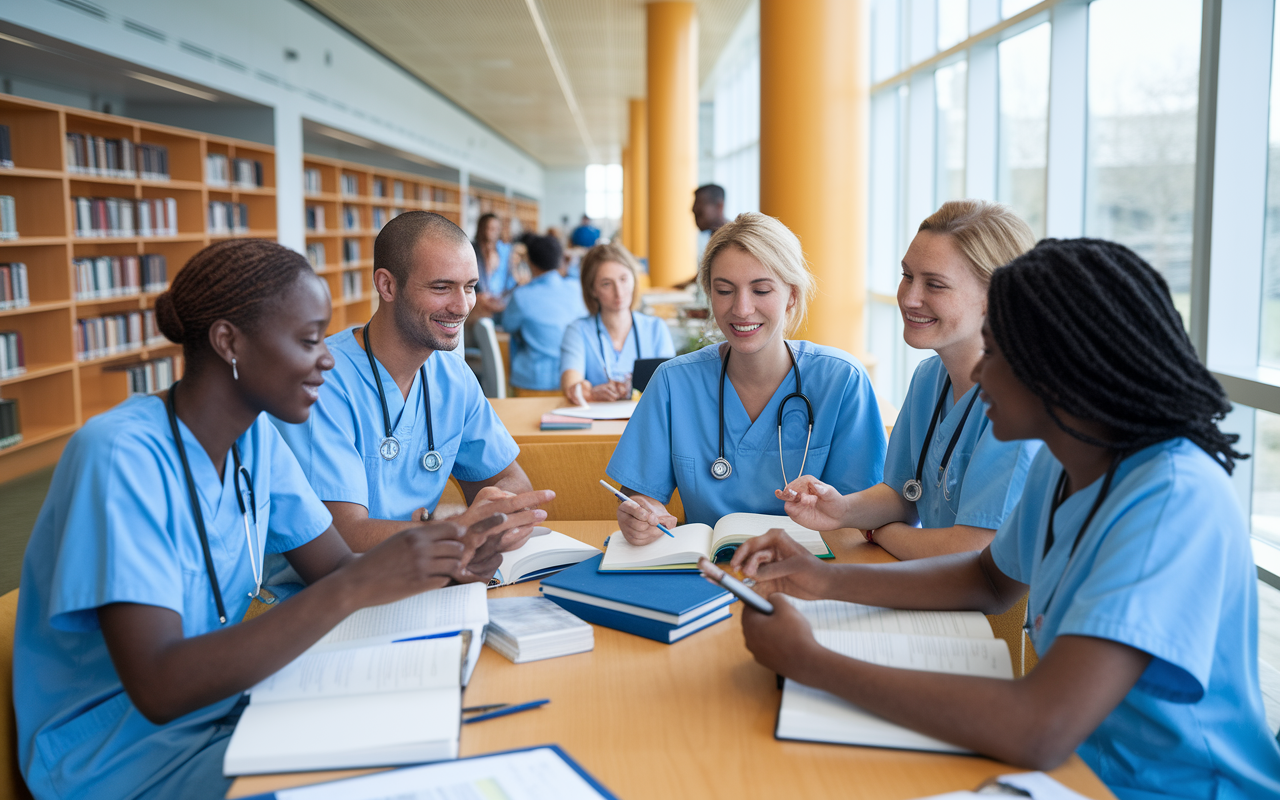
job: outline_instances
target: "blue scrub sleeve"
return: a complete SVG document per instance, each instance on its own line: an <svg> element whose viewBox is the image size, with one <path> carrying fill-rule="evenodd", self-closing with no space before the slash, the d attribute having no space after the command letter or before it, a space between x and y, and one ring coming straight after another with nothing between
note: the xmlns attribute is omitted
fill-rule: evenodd
<svg viewBox="0 0 1280 800"><path fill-rule="evenodd" d="M560 347L560 370L561 374L568 370L576 370L585 376L586 370L586 347L582 327L582 320L571 323L566 329Z"/></svg>
<svg viewBox="0 0 1280 800"><path fill-rule="evenodd" d="M270 514L266 547L267 553L283 553L308 543L326 531L332 523L332 516L311 487L292 451L285 443L273 424L262 424L263 435L272 439Z"/></svg>
<svg viewBox="0 0 1280 800"><path fill-rule="evenodd" d="M665 363L655 373L646 389L642 394L635 410L623 433L606 469L606 474L624 486L665 503L669 501L676 487L672 456L670 415L671 411L671 391Z"/></svg>
<svg viewBox="0 0 1280 800"><path fill-rule="evenodd" d="M476 482L490 479L508 467L519 456L519 448L482 392L479 384L472 374L462 376L454 376L453 385L459 387L467 408L466 420L463 430L463 436L451 474L460 481Z"/></svg>
<svg viewBox="0 0 1280 800"><path fill-rule="evenodd" d="M357 446L356 405L336 381L326 381L320 388L319 398L305 424L280 426L282 435L289 444L306 479L319 499L328 502L347 502L369 507L369 495L363 458Z"/></svg>
<svg viewBox="0 0 1280 800"><path fill-rule="evenodd" d="M521 332L521 328L525 320L525 313L521 306L521 293L513 292L508 299L507 305L502 313L502 329L510 334L509 351L513 360L525 345Z"/></svg>
<svg viewBox="0 0 1280 800"><path fill-rule="evenodd" d="M68 632L94 631L99 628L96 609L109 603L128 602L167 608L181 615L184 611L184 577L181 558L173 537L170 503L178 502L172 513L190 513L187 495L175 499L157 488L167 485L155 452L147 443L127 433L116 433L101 426L83 429L69 444L57 469L71 471L74 479L54 480L53 485L72 486L70 496L62 499L66 509L58 514L62 527L50 595L49 610L51 627Z"/></svg>
<svg viewBox="0 0 1280 800"><path fill-rule="evenodd" d="M1031 461L1039 448L1038 444L1025 441L1005 443L995 439L989 424L984 419L985 429L981 434L965 469L959 507L954 524L993 529L997 529L1020 498Z"/></svg>
<svg viewBox="0 0 1280 800"><path fill-rule="evenodd" d="M826 464L820 479L836 488L843 494L861 491L882 482L886 451L886 438L877 400L868 375L861 369L852 369L848 374ZM816 358L833 358L827 355Z"/></svg>

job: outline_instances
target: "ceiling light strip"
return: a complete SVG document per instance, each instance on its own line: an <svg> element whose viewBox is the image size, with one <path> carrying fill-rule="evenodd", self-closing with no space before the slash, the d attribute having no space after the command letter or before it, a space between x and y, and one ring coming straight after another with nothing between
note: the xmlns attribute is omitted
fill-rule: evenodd
<svg viewBox="0 0 1280 800"><path fill-rule="evenodd" d="M595 146L588 131L585 121L572 88L557 53L550 40L542 16L535 0L524 0L566 102L577 127L589 157L594 161L598 161Z"/></svg>

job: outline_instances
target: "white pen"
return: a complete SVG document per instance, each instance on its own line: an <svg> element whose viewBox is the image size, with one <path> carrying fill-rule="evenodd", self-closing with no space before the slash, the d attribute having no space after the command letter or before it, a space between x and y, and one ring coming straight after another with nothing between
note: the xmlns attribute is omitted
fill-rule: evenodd
<svg viewBox="0 0 1280 800"><path fill-rule="evenodd" d="M598 483L624 502L634 502L634 501L602 479ZM660 523L655 523L657 527L668 536L675 538L673 533L665 526Z"/></svg>
<svg viewBox="0 0 1280 800"><path fill-rule="evenodd" d="M698 566L703 576L709 580L717 584L756 610L767 615L772 615L774 608L771 603L741 581L719 568L708 559L703 558L698 561Z"/></svg>

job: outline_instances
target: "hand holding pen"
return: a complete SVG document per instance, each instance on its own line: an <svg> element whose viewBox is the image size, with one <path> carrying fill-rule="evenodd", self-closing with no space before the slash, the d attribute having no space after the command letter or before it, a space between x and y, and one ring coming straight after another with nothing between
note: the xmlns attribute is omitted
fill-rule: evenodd
<svg viewBox="0 0 1280 800"><path fill-rule="evenodd" d="M629 497L616 489L603 480L599 480L602 486L623 501L618 508L617 514L620 530L627 542L633 545L642 545L650 543L660 538L662 533L675 538L669 527L676 525L676 520L661 503L652 498L639 494Z"/></svg>

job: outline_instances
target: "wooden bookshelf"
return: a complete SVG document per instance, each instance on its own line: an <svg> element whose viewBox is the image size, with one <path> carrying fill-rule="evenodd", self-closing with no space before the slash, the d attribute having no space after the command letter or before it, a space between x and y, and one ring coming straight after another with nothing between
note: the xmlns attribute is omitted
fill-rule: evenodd
<svg viewBox="0 0 1280 800"><path fill-rule="evenodd" d="M502 222L502 237L510 242L524 232L539 232L539 220L538 205L536 201L508 197L502 193L476 187L469 187L468 194L477 201L480 214L494 213Z"/></svg>
<svg viewBox="0 0 1280 800"><path fill-rule="evenodd" d="M0 124L9 125L14 167L0 170L0 195L14 196L19 238L0 242L0 262L26 262L31 306L0 311L0 331L22 331L26 360L26 373L0 380L0 397L17 398L23 442L0 451L0 482L55 462L70 435L89 418L127 399L130 384L122 366L164 356L174 356L175 375L181 375L181 347L171 344L149 345L94 360L78 360L75 347L76 319L152 309L157 292L77 301L72 259L101 256L164 254L170 282L191 256L211 242L237 236L276 239L275 153L273 147L0 94ZM175 198L177 212L176 236L88 237L76 236L73 197L108 197L132 199ZM167 146L170 180L92 176L68 170L65 141L68 132ZM251 188L209 182L204 170L208 153L261 161L264 186ZM242 203L248 208L248 233L209 233L208 225L210 201Z"/></svg>
<svg viewBox="0 0 1280 800"><path fill-rule="evenodd" d="M324 230L315 229L308 221L306 245L323 244L324 260L312 262L317 271L327 279L333 301L333 317L328 332L333 333L369 320L376 306L376 295L372 286L374 240L383 224L397 214L411 210L434 211L461 225L459 185L410 173L375 168L349 161L306 155L303 163L304 171L316 170L320 175L319 191L306 191L304 201L307 208L323 209ZM358 258L348 260L345 243L348 239L358 247ZM344 281L354 281L359 292L352 296L344 290Z"/></svg>

